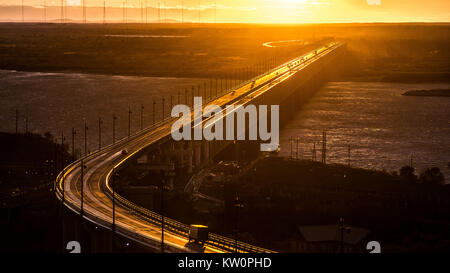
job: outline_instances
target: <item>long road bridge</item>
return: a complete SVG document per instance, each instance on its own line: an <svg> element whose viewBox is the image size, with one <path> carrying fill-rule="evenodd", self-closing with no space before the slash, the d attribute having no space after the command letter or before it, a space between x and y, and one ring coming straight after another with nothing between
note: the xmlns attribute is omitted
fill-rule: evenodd
<svg viewBox="0 0 450 273"><path fill-rule="evenodd" d="M214 161L214 157L229 145L235 145L240 142L226 141L174 141L170 135L175 118L168 118L129 137L125 138L86 156L70 164L58 175L55 184L56 195L65 207L80 216L82 220L90 222L107 230L115 230L113 233L155 250L160 251L162 229L164 233L164 252L191 252L192 250L185 247L188 240L189 225L166 217L135 204L113 191L114 172L132 164L148 169L165 167L170 174L181 169L187 173L195 172ZM330 68L337 67L334 63L344 50L346 44L338 42L332 42L287 62L239 85L211 99L202 106L215 104L223 108L230 105L263 104L280 104L280 122L282 123L294 113L297 105L307 98L322 82L326 81L330 73ZM209 239L205 245L205 252L219 253L224 252L273 252L273 251L239 241L210 232ZM171 180L168 186L172 187L175 181Z"/></svg>

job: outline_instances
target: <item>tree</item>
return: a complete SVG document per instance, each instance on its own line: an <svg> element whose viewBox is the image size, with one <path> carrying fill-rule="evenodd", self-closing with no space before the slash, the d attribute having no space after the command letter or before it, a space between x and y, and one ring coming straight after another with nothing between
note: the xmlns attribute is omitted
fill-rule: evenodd
<svg viewBox="0 0 450 273"><path fill-rule="evenodd" d="M399 172L400 177L404 180L408 182L417 182L417 176L413 173L415 173L415 169L413 167L409 166L402 166Z"/></svg>
<svg viewBox="0 0 450 273"><path fill-rule="evenodd" d="M444 176L438 167L434 167L432 168L428 168L423 172L420 175L420 182L424 183L435 184L443 184L445 180Z"/></svg>

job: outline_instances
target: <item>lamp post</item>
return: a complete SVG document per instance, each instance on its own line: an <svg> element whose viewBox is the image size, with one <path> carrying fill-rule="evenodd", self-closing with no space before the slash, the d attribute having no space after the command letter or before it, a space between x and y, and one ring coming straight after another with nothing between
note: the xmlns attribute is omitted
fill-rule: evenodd
<svg viewBox="0 0 450 273"><path fill-rule="evenodd" d="M239 198L237 193L236 192L235 198L235 202L234 206L236 210L235 228L235 253L238 253L238 234L239 228L238 224L239 216L239 209L241 209L245 206L244 205L240 203Z"/></svg>
<svg viewBox="0 0 450 273"><path fill-rule="evenodd" d="M128 138L130 137L131 133L131 116L132 112L130 107L129 105L128 114Z"/></svg>
<svg viewBox="0 0 450 273"><path fill-rule="evenodd" d="M344 219L341 217L339 220L340 238L340 253L344 253L344 232L350 233L351 232L351 228L344 225Z"/></svg>
<svg viewBox="0 0 450 273"><path fill-rule="evenodd" d="M115 144L115 122L117 118L114 113L113 115L113 124L112 128L113 132L112 131L113 135L113 144Z"/></svg>
<svg viewBox="0 0 450 273"><path fill-rule="evenodd" d="M116 172L115 168L113 168L111 179L112 197L112 206L113 204L112 211L112 225L111 229L112 233L111 236L111 247L113 253L114 251L114 240L116 227L115 218L115 178L119 176Z"/></svg>
<svg viewBox="0 0 450 273"><path fill-rule="evenodd" d="M84 209L83 205L84 207L84 169L87 167L84 164L83 158L81 161L81 166L80 164L81 170L81 176L80 180L81 184L81 189L80 191L81 195L80 212L81 220L83 217Z"/></svg>
<svg viewBox="0 0 450 273"><path fill-rule="evenodd" d="M165 115L164 111L165 105L165 98L163 95L162 102L162 121L164 121Z"/></svg>
<svg viewBox="0 0 450 273"><path fill-rule="evenodd" d="M76 158L75 155L75 139L76 131L72 126L72 155L74 159Z"/></svg>
<svg viewBox="0 0 450 273"><path fill-rule="evenodd" d="M101 150L101 127L102 123L103 123L101 118L99 116L98 121L98 128L99 138L98 149Z"/></svg>
<svg viewBox="0 0 450 273"><path fill-rule="evenodd" d="M84 138L85 142L84 140L85 156L89 155L88 154L87 139L87 137L88 127L86 123L86 122L85 120L84 129L84 134L85 140Z"/></svg>
<svg viewBox="0 0 450 273"><path fill-rule="evenodd" d="M141 109L141 113L139 114L141 114L140 125L140 129L142 132L143 128L143 118L144 106L145 105L141 104L141 108L139 109Z"/></svg>
<svg viewBox="0 0 450 273"><path fill-rule="evenodd" d="M153 125L155 125L155 117L156 107L156 103L154 99L153 101L153 110L152 108L153 112L152 117L153 121Z"/></svg>

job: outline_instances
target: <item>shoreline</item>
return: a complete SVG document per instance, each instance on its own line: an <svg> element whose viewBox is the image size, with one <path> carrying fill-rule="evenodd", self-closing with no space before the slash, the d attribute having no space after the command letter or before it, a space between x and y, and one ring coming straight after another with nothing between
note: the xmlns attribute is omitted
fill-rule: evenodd
<svg viewBox="0 0 450 273"><path fill-rule="evenodd" d="M404 96L416 96L435 97L450 97L450 89L430 89L428 90L413 90L407 91L402 94Z"/></svg>

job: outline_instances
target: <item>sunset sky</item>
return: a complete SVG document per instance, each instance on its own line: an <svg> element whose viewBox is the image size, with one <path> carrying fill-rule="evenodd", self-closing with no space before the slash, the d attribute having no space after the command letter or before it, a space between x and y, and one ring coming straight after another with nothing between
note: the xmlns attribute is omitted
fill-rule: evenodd
<svg viewBox="0 0 450 273"><path fill-rule="evenodd" d="M325 22L450 22L450 0L444 0L309 0L201 0L158 0L127 0L127 6L130 10L128 17L132 19L141 16L137 9L146 2L148 7L158 7L159 3L162 10L166 10L166 19L181 20L181 6L185 7L185 21L197 21L199 16L202 22L214 22L214 8L217 4L216 18L218 22L267 23L300 23ZM54 6L53 16L57 17L58 7L62 2L58 0L23 0L25 5L35 7L24 9L30 18L38 16L37 13L42 12L45 1L47 6ZM21 9L12 7L21 5L22 0L0 0L0 18L5 19L21 18ZM106 0L107 6L107 15L110 19L119 20L122 15L120 9L124 4L126 0ZM88 20L98 20L103 16L102 9L93 7L103 7L103 0L85 0L88 7ZM83 0L65 0L69 6L68 17L76 19L78 15L77 9ZM158 17L157 12L153 9L153 14L147 15L153 18ZM51 9L48 16L52 16ZM197 15L200 7L200 16Z"/></svg>

